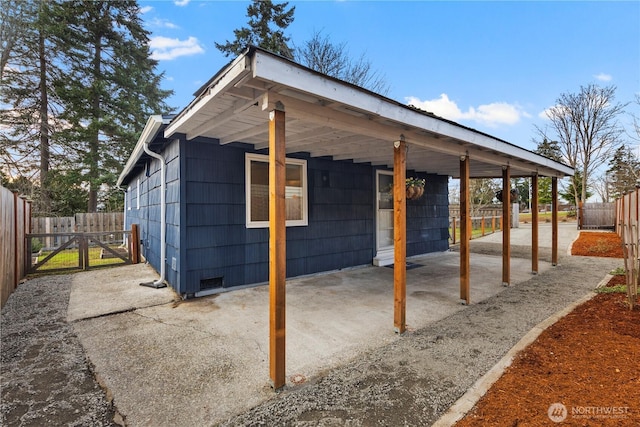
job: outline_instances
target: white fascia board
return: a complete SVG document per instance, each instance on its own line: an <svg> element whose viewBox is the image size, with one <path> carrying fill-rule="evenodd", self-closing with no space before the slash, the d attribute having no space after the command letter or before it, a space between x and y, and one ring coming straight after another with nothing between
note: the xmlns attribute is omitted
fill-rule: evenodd
<svg viewBox="0 0 640 427"><path fill-rule="evenodd" d="M120 187L125 178L133 169L135 165L144 152L144 145L151 142L156 137L160 127L164 124L168 124L170 119L165 119L160 115L151 115L149 118L126 164L117 181L116 186Z"/></svg>
<svg viewBox="0 0 640 427"><path fill-rule="evenodd" d="M253 76L268 81L314 95L320 98L330 100L350 106L367 113L376 116L476 145L482 149L491 150L502 153L507 157L516 157L549 168L563 175L573 175L573 169L561 163L551 160L532 152L473 130L452 124L444 120L426 115L407 106L403 106L336 80L320 76L291 62L257 50L254 57Z"/></svg>
<svg viewBox="0 0 640 427"><path fill-rule="evenodd" d="M225 68L218 73L219 78L213 81L204 92L191 102L170 124L165 130L164 137L168 138L177 133L187 133L193 125L188 122L196 115L219 95L239 81L244 75L250 71L250 61L246 53L237 58Z"/></svg>

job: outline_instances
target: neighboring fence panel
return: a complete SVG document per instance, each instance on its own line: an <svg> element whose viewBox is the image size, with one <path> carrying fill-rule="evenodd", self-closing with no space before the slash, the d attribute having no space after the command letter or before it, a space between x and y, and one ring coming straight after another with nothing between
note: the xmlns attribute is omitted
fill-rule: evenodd
<svg viewBox="0 0 640 427"><path fill-rule="evenodd" d="M115 213L79 213L72 217L39 217L33 219L32 234L47 234L40 243L47 249L55 249L67 243L70 238L68 234L75 233L101 233L100 238L101 242L111 244L122 239L122 234L118 235L114 232L124 229L124 216L122 212Z"/></svg>
<svg viewBox="0 0 640 427"><path fill-rule="evenodd" d="M0 305L2 307L25 274L25 234L30 227L31 211L31 203L5 188L0 186L0 283Z"/></svg>
<svg viewBox="0 0 640 427"><path fill-rule="evenodd" d="M582 203L579 208L578 219L579 223L578 224L579 229L614 229L616 224L616 206L615 201L611 203Z"/></svg>
<svg viewBox="0 0 640 427"><path fill-rule="evenodd" d="M616 201L616 232L621 236L623 244L623 253L625 260L625 270L629 303L632 309L637 303L640 272L640 189L637 189L633 192L629 193Z"/></svg>

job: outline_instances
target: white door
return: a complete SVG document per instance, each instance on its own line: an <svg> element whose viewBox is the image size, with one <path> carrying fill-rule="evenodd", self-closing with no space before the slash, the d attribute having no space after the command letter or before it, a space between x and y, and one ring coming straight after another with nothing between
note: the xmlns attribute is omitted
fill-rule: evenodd
<svg viewBox="0 0 640 427"><path fill-rule="evenodd" d="M393 229L394 221L393 200L392 196L393 188L393 172L389 171L377 171L376 176L376 255L373 260L373 264L379 266L389 265L393 263L393 259L394 253L393 249L394 243L394 233Z"/></svg>

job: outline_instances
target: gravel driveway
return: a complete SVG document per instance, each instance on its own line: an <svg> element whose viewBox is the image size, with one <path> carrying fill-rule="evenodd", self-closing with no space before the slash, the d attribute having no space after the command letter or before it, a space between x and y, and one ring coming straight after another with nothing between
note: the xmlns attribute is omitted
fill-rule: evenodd
<svg viewBox="0 0 640 427"><path fill-rule="evenodd" d="M0 358L1 368L0 385L2 393L0 426L114 426L114 409L109 403L104 391L97 382L81 345L73 330L73 326L66 322L72 275L53 275L30 280L19 286L2 309L1 324L1 347Z"/></svg>

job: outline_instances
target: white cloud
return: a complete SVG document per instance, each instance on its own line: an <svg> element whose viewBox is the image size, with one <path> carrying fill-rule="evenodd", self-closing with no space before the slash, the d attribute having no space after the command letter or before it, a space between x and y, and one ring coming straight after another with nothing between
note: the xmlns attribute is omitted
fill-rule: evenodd
<svg viewBox="0 0 640 427"><path fill-rule="evenodd" d="M552 106L548 107L539 113L538 112L538 117L542 119L549 120L549 118L552 114L557 116L558 115L569 114L569 113L568 109L564 106L556 104Z"/></svg>
<svg viewBox="0 0 640 427"><path fill-rule="evenodd" d="M448 98L447 94L442 93L440 97L432 100L421 100L416 97L409 97L405 98L408 104L433 113L444 118L455 121L464 120L473 121L487 126L494 127L502 124L511 125L518 123L522 117L529 117L529 114L522 110L519 106L503 102L498 102L480 105L477 107L469 107L466 112L461 110L456 103Z"/></svg>
<svg viewBox="0 0 640 427"><path fill-rule="evenodd" d="M542 119L548 120L549 118L549 114L551 110L554 107L549 107L538 113L538 117Z"/></svg>
<svg viewBox="0 0 640 427"><path fill-rule="evenodd" d="M150 25L157 27L173 29L177 29L180 27L179 26L165 19L155 18L154 18L150 21Z"/></svg>
<svg viewBox="0 0 640 427"><path fill-rule="evenodd" d="M185 6L189 4L190 2L190 0L174 0L174 4L178 6Z"/></svg>
<svg viewBox="0 0 640 427"><path fill-rule="evenodd" d="M140 8L140 13L143 14L150 12L154 8L151 6L145 6Z"/></svg>
<svg viewBox="0 0 640 427"><path fill-rule="evenodd" d="M612 80L612 76L608 74L604 73L599 73L599 74L592 76L595 78L600 81L607 82L611 81Z"/></svg>
<svg viewBox="0 0 640 427"><path fill-rule="evenodd" d="M151 58L157 60L172 60L182 56L189 56L204 53L204 49L201 45L197 38L192 36L185 40L181 40L167 37L158 36L151 38L149 46L152 52L151 54Z"/></svg>

